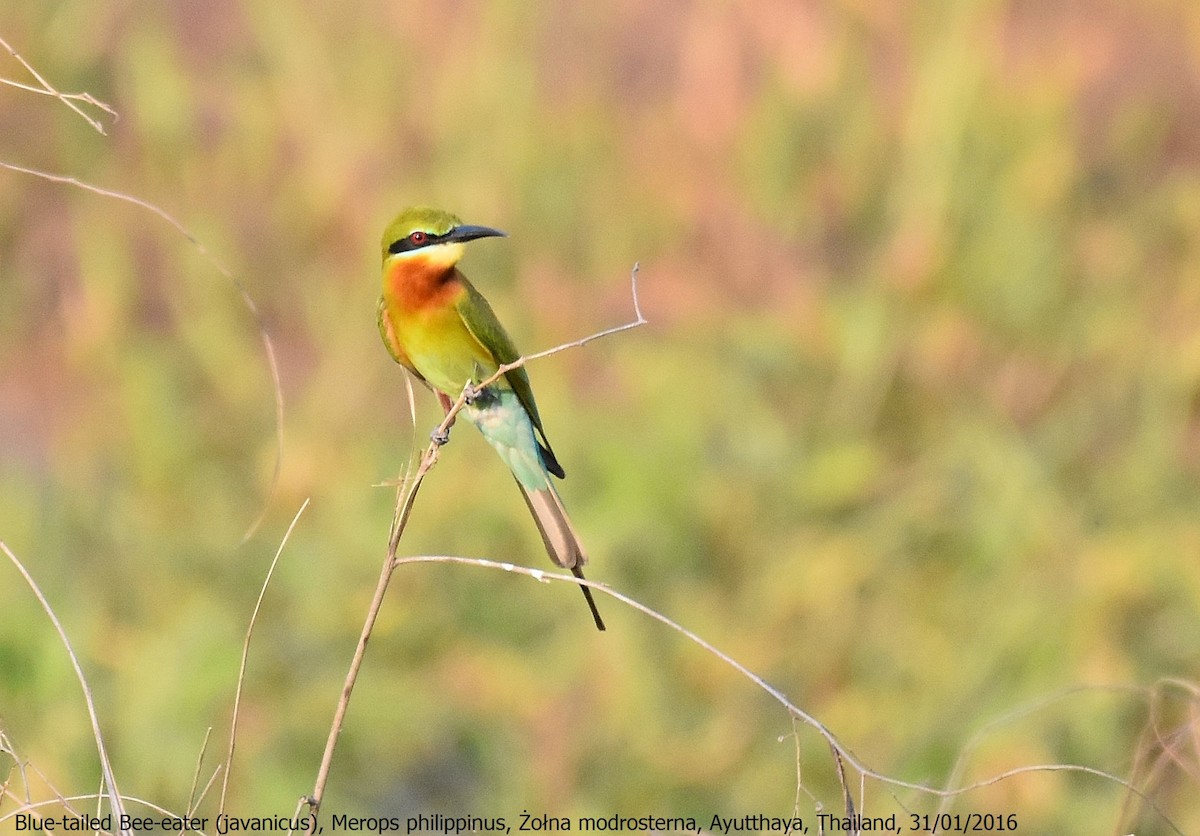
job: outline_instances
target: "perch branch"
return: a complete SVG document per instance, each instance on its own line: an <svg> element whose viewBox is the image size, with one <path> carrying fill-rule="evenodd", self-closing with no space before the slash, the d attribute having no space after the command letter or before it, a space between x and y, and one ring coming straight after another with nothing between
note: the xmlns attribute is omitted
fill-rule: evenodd
<svg viewBox="0 0 1200 836"><path fill-rule="evenodd" d="M390 531L386 555L381 571L334 715L312 794L305 799L310 811L309 833L313 833L316 826L316 816L323 799L334 754L355 684L392 575L399 564L396 555L399 543L408 522L418 492L425 476L438 460L441 445L432 442L426 449L414 473L401 480L398 491L398 500ZM635 317L632 321L547 350L524 356L509 364L502 365L495 374L475 386L467 381L462 392L449 409L434 434L445 434L467 401L471 389L485 387L509 371L522 366L530 360L541 358L584 345L596 339L629 330L647 323L640 306L637 289L639 265L635 264L631 272L631 290Z"/></svg>

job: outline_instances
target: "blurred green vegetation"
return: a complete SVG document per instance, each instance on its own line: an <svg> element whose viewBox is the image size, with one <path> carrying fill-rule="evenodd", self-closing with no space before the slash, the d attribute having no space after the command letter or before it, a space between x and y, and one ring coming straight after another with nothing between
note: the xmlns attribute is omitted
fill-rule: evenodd
<svg viewBox="0 0 1200 836"><path fill-rule="evenodd" d="M206 729L214 729L205 769L222 760L242 639L263 576L292 515L312 497L266 597L252 646L230 805L242 814L287 814L312 784L334 706L384 552L395 477L438 416L425 391L412 427L402 379L374 330L379 230L402 205L431 202L511 233L508 241L473 245L465 265L526 351L549 347L628 319L630 265L640 259L648 327L535 363L531 370L548 431L569 474L562 493L595 558L591 574L691 628L782 690L882 774L940 786L972 735L1000 716L964 766L966 782L1037 763L1074 763L1126 777L1185 832L1200 832L1195 683L1200 667L1200 9L1189 2L875 2L487 3L49 0L0 10L0 34L61 90L90 92L120 111L103 137L54 99L0 86L0 157L139 196L177 216L248 289L277 348L286 409L281 479L271 494L276 442L271 378L255 321L230 282L167 223L134 205L0 169L0 534L45 589L88 671L121 790L182 811ZM596 635L574 589L459 566L410 566L397 573L350 710L326 801L327 812L519 814L790 814L800 771L800 814L842 809L829 752L813 732L794 728L783 709L717 660L649 619L602 598L610 632ZM15 570L0 566L0 730L62 792L94 792L98 767L83 703L58 639ZM481 556L545 568L545 557L510 479L481 439L461 428L424 487L401 552ZM1150 805L1094 774L1032 772L967 792L949 810L1018 813L1025 833L1166 832ZM937 799L868 780L862 812L933 812ZM0 76L28 82L17 62L0 54ZM266 503L264 525L238 544Z"/></svg>

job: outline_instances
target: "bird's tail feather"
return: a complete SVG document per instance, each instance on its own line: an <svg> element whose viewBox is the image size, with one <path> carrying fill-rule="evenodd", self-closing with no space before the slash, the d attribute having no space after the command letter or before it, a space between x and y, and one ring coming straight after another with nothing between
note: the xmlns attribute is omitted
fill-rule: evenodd
<svg viewBox="0 0 1200 836"><path fill-rule="evenodd" d="M517 481L523 496L536 523L549 556L556 565L570 569L577 578L586 579L581 568L587 561L587 554L571 523L560 498L551 484L544 489L532 490L527 489ZM606 629L590 590L587 586L580 586L598 629L602 631Z"/></svg>

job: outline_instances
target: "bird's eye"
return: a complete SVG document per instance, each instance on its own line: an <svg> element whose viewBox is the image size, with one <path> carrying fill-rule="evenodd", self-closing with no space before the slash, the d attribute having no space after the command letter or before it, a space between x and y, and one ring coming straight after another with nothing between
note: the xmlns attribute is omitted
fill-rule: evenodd
<svg viewBox="0 0 1200 836"><path fill-rule="evenodd" d="M423 231L414 231L409 235L408 240L414 245L419 246L425 244L427 240L427 234Z"/></svg>

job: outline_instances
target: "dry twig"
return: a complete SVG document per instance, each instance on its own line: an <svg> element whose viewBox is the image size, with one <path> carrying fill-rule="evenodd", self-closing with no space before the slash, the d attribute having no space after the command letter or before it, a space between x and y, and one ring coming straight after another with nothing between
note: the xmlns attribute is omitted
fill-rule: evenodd
<svg viewBox="0 0 1200 836"><path fill-rule="evenodd" d="M93 733L101 768L105 793L109 801L110 808L115 817L121 816L124 812L123 800L116 783L111 764L106 749L90 687L71 643L60 621L40 588L21 562L2 540L0 542L0 549L14 565L38 600L44 611L56 630L70 660L83 694ZM122 834L126 833L126 829L121 829Z"/></svg>
<svg viewBox="0 0 1200 836"><path fill-rule="evenodd" d="M64 93L59 91L48 81L5 40L0 37L0 46L22 65L27 72L37 81L40 87L30 85L0 77L0 83L26 91L55 97L80 116L94 129L104 136L106 132L101 122L88 114L75 102L80 102L98 108L116 120L119 114L109 105L96 99L90 93Z"/></svg>
<svg viewBox="0 0 1200 836"><path fill-rule="evenodd" d="M230 776L235 749L242 692L245 678L251 638L268 586L285 547L301 516L308 506L310 499L306 498L290 523L279 545L266 574L250 618L244 638L243 648L239 668L230 728L230 735L217 814L224 813Z"/></svg>
<svg viewBox="0 0 1200 836"><path fill-rule="evenodd" d="M256 303L239 279L188 229L172 215L157 205L133 195L100 187L74 177L55 174L0 160L0 168L32 176L52 182L71 186L106 197L129 203L152 213L164 221L180 234L235 288L255 323L267 360L274 393L276 450L274 469L270 488L257 515L248 526L242 537L243 544L253 536L264 519L281 474L283 454L283 398L280 374L273 341L267 331Z"/></svg>

